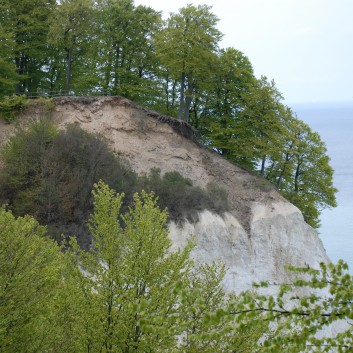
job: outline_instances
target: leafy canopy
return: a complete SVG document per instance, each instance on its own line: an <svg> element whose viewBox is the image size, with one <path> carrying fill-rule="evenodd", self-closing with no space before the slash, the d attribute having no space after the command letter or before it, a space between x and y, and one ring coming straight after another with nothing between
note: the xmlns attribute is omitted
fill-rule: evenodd
<svg viewBox="0 0 353 353"><path fill-rule="evenodd" d="M45 236L46 229L29 216L15 218L12 213L0 208L0 349L5 352L22 351L35 352L39 351L60 352L64 351L87 352L227 352L231 351L252 352L276 352L283 351L291 353L308 352L350 352L352 348L352 304L353 280L345 263L322 264L319 270L307 268L293 269L299 277L292 282L278 286L278 296L263 296L253 291L227 296L223 291L221 283L226 270L223 266L215 263L195 266L189 256L194 246L192 239L184 249L171 251L166 224L167 212L159 209L154 195L143 192L134 195L133 203L127 212L121 213L124 194L118 194L101 181L96 184L93 192L94 210L90 217L89 226L93 241L89 251L82 250L74 238L65 252L54 242ZM334 323L341 325L338 333L328 335L326 330ZM270 283L262 283L261 287L268 287Z"/></svg>
<svg viewBox="0 0 353 353"><path fill-rule="evenodd" d="M118 194L101 181L94 185L94 210L88 222L93 241L89 251L82 250L73 237L65 253L56 243L44 236L46 230L29 216L16 218L8 211L0 209L0 347L3 352L24 351L34 352L38 351L59 352L65 351L88 352L223 352L241 348L243 352L252 352L265 328L262 324L256 332L250 327L239 330L236 321L223 318L222 314L228 300L222 289L221 283L225 270L223 266L215 264L195 266L189 255L195 245L191 240L184 249L172 251L166 226L167 214L166 210L161 211L153 194L143 192L134 195L134 202L126 213L121 212L123 194Z"/></svg>

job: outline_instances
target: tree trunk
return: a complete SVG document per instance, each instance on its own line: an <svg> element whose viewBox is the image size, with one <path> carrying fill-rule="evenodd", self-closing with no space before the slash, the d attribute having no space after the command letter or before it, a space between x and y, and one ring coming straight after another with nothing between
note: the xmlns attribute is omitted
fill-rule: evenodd
<svg viewBox="0 0 353 353"><path fill-rule="evenodd" d="M69 95L70 91L71 77L72 64L73 56L73 48L71 47L66 49L66 54L67 52L66 59L66 85L65 89L66 95Z"/></svg>
<svg viewBox="0 0 353 353"><path fill-rule="evenodd" d="M299 181L300 171L301 161L299 156L298 155L297 161L297 165L294 181L294 190L297 194L299 190Z"/></svg>
<svg viewBox="0 0 353 353"><path fill-rule="evenodd" d="M167 72L166 81L166 87L165 91L166 95L166 108L168 112L169 110L169 82L170 78L169 80L169 75Z"/></svg>
<svg viewBox="0 0 353 353"><path fill-rule="evenodd" d="M173 81L172 90L172 99L171 108L174 108L175 106L176 95L176 91L177 81L175 80Z"/></svg>
<svg viewBox="0 0 353 353"><path fill-rule="evenodd" d="M104 76L104 85L103 89L107 92L109 87L110 87L110 83L112 67L112 59L111 57L112 53L110 52L109 51L108 56L107 64L106 66Z"/></svg>
<svg viewBox="0 0 353 353"><path fill-rule="evenodd" d="M260 174L262 176L264 176L265 166L266 160L266 156L263 156L261 163L261 167Z"/></svg>
<svg viewBox="0 0 353 353"><path fill-rule="evenodd" d="M15 59L16 69L17 74L21 74L20 61L20 59L16 57ZM21 84L20 82L16 84L16 93L17 95L21 94Z"/></svg>
<svg viewBox="0 0 353 353"><path fill-rule="evenodd" d="M184 71L182 74L182 78L180 92L180 102L178 112L178 119L182 119L185 105L184 98L185 90L185 86L186 76Z"/></svg>
<svg viewBox="0 0 353 353"><path fill-rule="evenodd" d="M188 122L190 109L192 100L192 95L194 87L194 85L193 83L189 83L188 86L187 94L185 98L184 116L183 120L186 122Z"/></svg>
<svg viewBox="0 0 353 353"><path fill-rule="evenodd" d="M16 70L17 74L21 75L25 75L25 57L17 57L15 58ZM21 94L25 92L25 86L26 88L25 79L23 79L17 84L16 85L16 94Z"/></svg>
<svg viewBox="0 0 353 353"><path fill-rule="evenodd" d="M115 47L116 51L115 55L114 72L114 83L113 88L114 86L114 91L115 91L118 86L119 75L118 74L119 65L120 55L120 44L118 43L116 43ZM116 93L116 92L114 92L114 94Z"/></svg>
<svg viewBox="0 0 353 353"><path fill-rule="evenodd" d="M286 154L285 162L281 173L277 181L277 188L279 189L282 183L284 176L285 173L287 169L288 165L290 161L293 156L293 154L291 157L288 151Z"/></svg>

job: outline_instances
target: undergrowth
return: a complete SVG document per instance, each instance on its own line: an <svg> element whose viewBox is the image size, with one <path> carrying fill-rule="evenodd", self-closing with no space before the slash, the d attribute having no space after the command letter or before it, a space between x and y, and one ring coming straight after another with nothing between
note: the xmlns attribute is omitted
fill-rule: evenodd
<svg viewBox="0 0 353 353"><path fill-rule="evenodd" d="M29 107L36 106L40 106L44 112L50 111L54 108L54 104L51 98L40 97L36 99L28 99L26 95L12 95L10 96L6 96L0 99L0 119L1 119L9 123L15 121L17 116L23 111Z"/></svg>
<svg viewBox="0 0 353 353"><path fill-rule="evenodd" d="M82 248L88 248L91 240L87 238L88 231L86 223L90 214L93 210L91 189L97 181L102 180L118 192L126 194L123 208L127 209L133 198L134 193L144 189L149 192L153 191L159 198L160 208L167 208L171 220L178 222L186 220L197 221L199 212L205 209L221 214L228 209L226 192L217 185L211 184L205 189L193 186L193 182L175 171L162 175L158 169L152 169L148 176L138 176L122 158L118 158L109 147L103 136L86 132L75 125L69 125L65 131L59 131L49 120L45 119L31 124L27 129L20 129L9 141L1 152L4 166L0 173L0 204L7 204L16 216L32 215L42 224L46 224L56 240L60 240L63 233L66 237L75 233Z"/></svg>

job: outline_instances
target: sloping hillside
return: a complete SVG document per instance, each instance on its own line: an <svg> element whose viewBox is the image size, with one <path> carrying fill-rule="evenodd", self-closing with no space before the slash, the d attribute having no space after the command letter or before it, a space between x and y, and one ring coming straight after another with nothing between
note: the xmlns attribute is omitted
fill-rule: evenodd
<svg viewBox="0 0 353 353"><path fill-rule="evenodd" d="M129 160L134 170L141 174L149 172L151 168L159 168L162 173L175 170L193 181L194 185L205 187L210 181L226 189L231 211L222 217L204 210L195 225L186 221L183 225L171 223L170 227L172 240L175 246L182 246L190 236L196 235L198 245L193 252L193 258L203 262L222 260L228 268L225 283L226 290L237 290L249 288L253 281L266 280L285 281L288 275L283 267L288 263L299 266L308 265L316 267L319 262L328 260L323 246L315 231L305 223L299 210L281 197L272 186L264 180L229 162L199 145L194 137L194 133L189 126L141 107L126 99L119 97L75 98L58 98L52 116L55 123L61 128L70 123L79 124L85 131L102 133L108 140L115 152ZM0 127L0 143L4 142L15 127L3 124ZM21 117L21 122L41 117L41 108L31 111L30 115Z"/></svg>

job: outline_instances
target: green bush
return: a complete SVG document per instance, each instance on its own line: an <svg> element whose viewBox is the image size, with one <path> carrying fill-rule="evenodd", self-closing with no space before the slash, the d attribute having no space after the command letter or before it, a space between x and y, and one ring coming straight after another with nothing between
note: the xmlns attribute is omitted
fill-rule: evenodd
<svg viewBox="0 0 353 353"><path fill-rule="evenodd" d="M13 122L16 118L22 111L31 107L40 107L43 113L48 113L53 109L55 105L52 98L40 97L33 99L27 99L26 95L13 95L11 96L7 96L3 97L0 101L0 119L4 120L9 123Z"/></svg>
<svg viewBox="0 0 353 353"><path fill-rule="evenodd" d="M206 190L193 186L191 180L182 176L177 171L168 172L161 176L159 169L152 169L148 177L143 181L142 186L149 192L153 191L158 196L160 206L167 208L170 216L175 221L182 221L186 219L192 222L198 221L198 213L205 209L221 214L228 210L227 196L224 190L215 184L209 184Z"/></svg>
<svg viewBox="0 0 353 353"><path fill-rule="evenodd" d="M14 95L10 96L6 96L0 100L0 118L6 121L7 122L11 122L15 120L16 116L20 112L26 107L27 103L27 99L25 95Z"/></svg>
<svg viewBox="0 0 353 353"><path fill-rule="evenodd" d="M2 152L4 167L0 174L0 202L9 204L15 215L20 216L27 214L34 216L41 224L46 224L57 239L63 234L70 236L73 232L77 234L81 245L86 248L89 243L86 221L92 209L91 191L94 183L101 179L108 183L120 192L124 191L130 196L136 191L137 175L114 155L102 136L87 133L75 125L69 125L66 131L58 131L47 119L33 124L26 130L20 130L8 143Z"/></svg>

